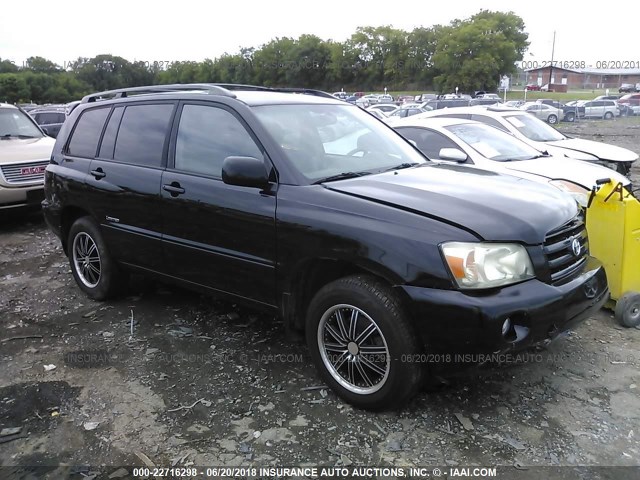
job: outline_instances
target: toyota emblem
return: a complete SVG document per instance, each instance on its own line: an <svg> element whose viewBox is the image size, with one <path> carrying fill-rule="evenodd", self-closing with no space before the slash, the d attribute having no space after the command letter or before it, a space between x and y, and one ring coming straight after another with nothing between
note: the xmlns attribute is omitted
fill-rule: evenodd
<svg viewBox="0 0 640 480"><path fill-rule="evenodd" d="M582 246L577 238L573 240L571 244L571 248L573 253L577 258L580 255Z"/></svg>

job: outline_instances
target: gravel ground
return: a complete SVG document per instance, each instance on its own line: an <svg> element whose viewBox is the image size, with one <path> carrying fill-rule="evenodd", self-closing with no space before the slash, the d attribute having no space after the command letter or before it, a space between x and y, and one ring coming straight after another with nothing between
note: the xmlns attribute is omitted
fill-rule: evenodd
<svg viewBox="0 0 640 480"><path fill-rule="evenodd" d="M500 365L486 365L447 379L443 385L421 394L402 411L376 414L352 409L321 384L302 343L287 339L281 322L268 316L183 290L136 280L124 298L102 303L90 301L77 289L58 240L48 230L39 215L1 220L0 233L0 429L21 428L14 436L0 434L0 478L84 478L91 473L128 475L118 469L123 465L187 466L192 465L381 465L504 466L507 478L542 478L539 466L640 466L640 330L619 328L610 311L603 310L543 350L533 351ZM640 117L603 122L583 122L559 127L572 135L599 140L640 151ZM632 478L637 472L623 471L618 478ZM574 469L557 470L554 475L569 475ZM640 164L632 172L638 185ZM614 478L613 473L607 475L575 478ZM67 468L63 465L92 466Z"/></svg>

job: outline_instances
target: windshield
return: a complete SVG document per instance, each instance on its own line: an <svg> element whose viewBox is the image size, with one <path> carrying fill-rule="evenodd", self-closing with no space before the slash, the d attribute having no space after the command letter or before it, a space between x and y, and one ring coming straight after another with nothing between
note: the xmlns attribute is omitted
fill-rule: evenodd
<svg viewBox="0 0 640 480"><path fill-rule="evenodd" d="M376 173L396 167L428 162L425 158L398 134L381 122L359 108L346 105L322 105L296 104L294 105L265 105L254 108L255 113L269 133L280 146L284 154L294 167L311 182L316 182L326 178L349 174L354 177L358 174Z"/></svg>
<svg viewBox="0 0 640 480"><path fill-rule="evenodd" d="M484 124L468 124L447 125L446 129L458 137L483 156L495 161L526 160L536 158L542 155L540 152L509 134L501 131L491 126Z"/></svg>
<svg viewBox="0 0 640 480"><path fill-rule="evenodd" d="M39 138L43 136L41 132L34 124L26 114L17 109L9 108L2 108L0 111L0 138L10 138L14 137L31 138Z"/></svg>
<svg viewBox="0 0 640 480"><path fill-rule="evenodd" d="M509 115L504 118L519 131L523 135L530 140L544 142L563 140L567 138L555 129L536 117L528 115Z"/></svg>

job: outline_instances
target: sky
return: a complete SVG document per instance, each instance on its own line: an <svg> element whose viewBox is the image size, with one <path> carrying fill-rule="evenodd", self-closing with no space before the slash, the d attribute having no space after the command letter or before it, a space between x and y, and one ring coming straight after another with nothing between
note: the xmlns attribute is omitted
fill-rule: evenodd
<svg viewBox="0 0 640 480"><path fill-rule="evenodd" d="M631 68L640 68L640 52L635 22L640 16L640 1L623 2L623 7L606 12L606 3L593 3L571 0L546 1L460 0L451 3L403 1L386 2L325 0L314 5L310 2L285 0L220 2L199 2L188 0L177 2L150 2L130 0L109 0L99 3L93 0L53 2L49 0L33 0L28 3L8 0L3 5L3 18L0 33L0 57L21 65L29 56L41 56L63 66L80 57L93 57L99 54L118 55L130 61L169 62L215 58L224 53L238 53L241 47L258 47L277 37L297 37L303 34L314 34L325 40L345 41L360 26L377 26L388 25L408 31L416 28L448 23L455 18L468 18L482 9L515 13L524 20L531 45L523 60L540 62L551 59L554 30L556 34L554 60L580 62L595 67L597 62L621 61Z"/></svg>

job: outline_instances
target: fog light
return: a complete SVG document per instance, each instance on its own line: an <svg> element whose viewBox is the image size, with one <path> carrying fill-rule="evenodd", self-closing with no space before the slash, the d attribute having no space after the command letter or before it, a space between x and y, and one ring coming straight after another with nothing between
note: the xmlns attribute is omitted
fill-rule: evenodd
<svg viewBox="0 0 640 480"><path fill-rule="evenodd" d="M504 322L502 326L502 335L505 336L508 334L511 328L511 321L508 317Z"/></svg>

